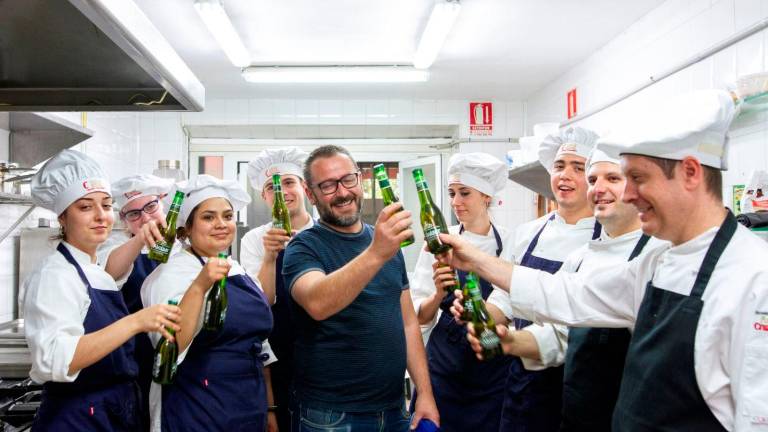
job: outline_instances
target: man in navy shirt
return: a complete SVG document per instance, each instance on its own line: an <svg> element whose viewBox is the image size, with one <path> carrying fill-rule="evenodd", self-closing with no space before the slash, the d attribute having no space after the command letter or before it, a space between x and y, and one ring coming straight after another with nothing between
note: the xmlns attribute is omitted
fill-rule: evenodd
<svg viewBox="0 0 768 432"><path fill-rule="evenodd" d="M420 330L411 300L403 256L398 245L412 234L410 212L402 211L399 203L385 207L379 215L375 228L361 221L362 192L359 167L345 148L329 145L316 148L306 160L304 170L308 198L320 212L320 223L300 233L287 247L283 264L285 282L293 299L297 334L295 344L295 389L299 407L294 416L294 430L303 431L331 430L404 432L410 428L409 415L405 409L403 381L406 365L419 393L412 421L415 426L422 417L439 423L439 416L433 397Z"/></svg>

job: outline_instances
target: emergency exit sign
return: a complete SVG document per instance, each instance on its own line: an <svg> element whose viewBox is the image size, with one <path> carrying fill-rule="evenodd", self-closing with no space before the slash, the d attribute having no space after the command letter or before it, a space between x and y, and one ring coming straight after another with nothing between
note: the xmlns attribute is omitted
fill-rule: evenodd
<svg viewBox="0 0 768 432"><path fill-rule="evenodd" d="M567 118L570 119L578 114L577 107L577 91L575 87L567 92Z"/></svg>
<svg viewBox="0 0 768 432"><path fill-rule="evenodd" d="M469 107L470 135L479 136L488 136L492 135L493 122L492 121L492 102L470 102Z"/></svg>

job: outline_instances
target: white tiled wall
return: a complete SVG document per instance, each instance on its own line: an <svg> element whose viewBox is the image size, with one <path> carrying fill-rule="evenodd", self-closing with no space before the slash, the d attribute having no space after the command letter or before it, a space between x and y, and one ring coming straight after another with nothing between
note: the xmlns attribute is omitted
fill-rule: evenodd
<svg viewBox="0 0 768 432"><path fill-rule="evenodd" d="M643 82L744 29L768 17L768 0L669 0L631 26L627 30L587 59L530 97L527 103L528 112L527 125L543 121L563 121L566 116L566 92L576 86L579 97L579 111L583 113L620 95ZM600 133L608 131L616 119L626 115L631 108L665 96L702 88L723 88L739 76L768 70L766 50L768 31L764 30L713 56L683 70L612 107L581 122L583 126L593 128ZM751 169L768 169L768 113L760 113L741 117L733 126L729 163L730 168L724 175L724 196L727 205L731 202L731 185L747 182Z"/></svg>

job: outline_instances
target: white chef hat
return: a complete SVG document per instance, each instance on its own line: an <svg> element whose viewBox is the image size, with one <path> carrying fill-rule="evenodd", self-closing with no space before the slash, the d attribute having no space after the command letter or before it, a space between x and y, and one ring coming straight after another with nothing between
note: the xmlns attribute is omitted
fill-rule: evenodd
<svg viewBox="0 0 768 432"><path fill-rule="evenodd" d="M290 147L279 149L267 149L259 153L253 160L249 162L247 174L253 188L260 191L263 189L265 183L271 179L273 174L279 174L283 175L290 174L295 175L303 179L303 168L304 162L308 156L307 153L295 147Z"/></svg>
<svg viewBox="0 0 768 432"><path fill-rule="evenodd" d="M616 158L610 156L598 148L596 146L592 151L587 161L587 169L589 169L593 164L601 162L609 162L615 164L620 164L620 160Z"/></svg>
<svg viewBox="0 0 768 432"><path fill-rule="evenodd" d="M234 211L238 211L250 203L251 198L238 182L230 180L221 180L208 174L201 174L184 181L180 182L176 184L176 190L184 192L185 196L178 217L177 222L179 226L185 225L188 217L194 208L204 201L211 198L224 198L228 200Z"/></svg>
<svg viewBox="0 0 768 432"><path fill-rule="evenodd" d="M136 199L147 196L156 196L161 197L168 194L174 183L173 179L162 178L149 174L138 174L125 177L119 180L112 185L112 191L116 204L121 208Z"/></svg>
<svg viewBox="0 0 768 432"><path fill-rule="evenodd" d="M504 189L507 179L507 169L505 164L490 154L479 152L473 153L457 153L450 157L448 169L448 181L449 185L458 183L476 189L482 193L492 197L498 194Z"/></svg>
<svg viewBox="0 0 768 432"><path fill-rule="evenodd" d="M600 140L598 147L611 156L616 157L622 154L633 154L675 160L681 160L689 155L695 157L704 165L723 170L727 169L728 129L737 112L733 99L728 92L721 90L700 90L676 97L658 104L654 109L646 109L633 116L633 121Z"/></svg>
<svg viewBox="0 0 768 432"><path fill-rule="evenodd" d="M569 154L582 157L587 159L598 138L597 134L591 130L579 127L570 127L556 135L550 135L546 137L539 147L539 160L548 172L552 173L554 163L558 156L565 154Z"/></svg>
<svg viewBox="0 0 768 432"><path fill-rule="evenodd" d="M95 192L104 192L111 195L109 182L102 168L96 161L82 153L71 149L65 149L46 162L34 176L31 181L31 193L33 201L36 205L50 210L59 215L63 213L69 205L88 194Z"/></svg>

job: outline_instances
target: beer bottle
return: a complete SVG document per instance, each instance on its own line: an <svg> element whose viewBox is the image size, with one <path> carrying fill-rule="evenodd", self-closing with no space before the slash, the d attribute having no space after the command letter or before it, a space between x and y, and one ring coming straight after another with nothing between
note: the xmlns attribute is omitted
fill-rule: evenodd
<svg viewBox="0 0 768 432"><path fill-rule="evenodd" d="M287 207L281 185L281 175L276 173L272 177L274 196L274 200L272 210L272 218L273 228L284 229L289 237L291 234L291 223L289 211Z"/></svg>
<svg viewBox="0 0 768 432"><path fill-rule="evenodd" d="M163 337L158 343L155 348L154 361L152 373L152 380L157 383L162 385L171 383L175 375L177 367L178 346L175 340L172 342ZM166 327L166 330L173 336L176 332L171 328ZM169 299L168 304L173 305L178 305L177 301Z"/></svg>
<svg viewBox="0 0 768 432"><path fill-rule="evenodd" d="M208 293L205 304L203 328L206 330L215 331L222 329L224 324L228 303L226 287L226 276L212 286ZM226 259L227 255L224 253L218 253L218 259Z"/></svg>
<svg viewBox="0 0 768 432"><path fill-rule="evenodd" d="M443 233L448 234L447 226L442 214L433 201L426 182L423 177L423 170L417 167L413 172L413 177L416 184L420 205L420 220L428 246L429 251L435 255L443 253L451 249L451 246L442 242L439 238L439 233Z"/></svg>
<svg viewBox="0 0 768 432"><path fill-rule="evenodd" d="M467 276L467 285L472 304L472 317L471 321L476 335L480 342L482 349L483 358L487 360L504 354L501 346L499 337L496 333L495 323L493 319L486 309L479 286L478 277L474 272L470 272Z"/></svg>
<svg viewBox="0 0 768 432"><path fill-rule="evenodd" d="M164 239L157 242L153 248L151 248L148 254L148 258L161 263L166 263L170 255L174 243L176 239L177 221L181 205L184 198L184 192L177 191L174 197L166 218L166 222L167 228L161 229Z"/></svg>
<svg viewBox="0 0 768 432"><path fill-rule="evenodd" d="M382 196L383 201L385 206L400 201L392 189L385 168L383 164L378 164L373 167L375 176L378 181ZM400 247L402 248L407 246L413 244L415 240L413 236L408 238L401 242Z"/></svg>

